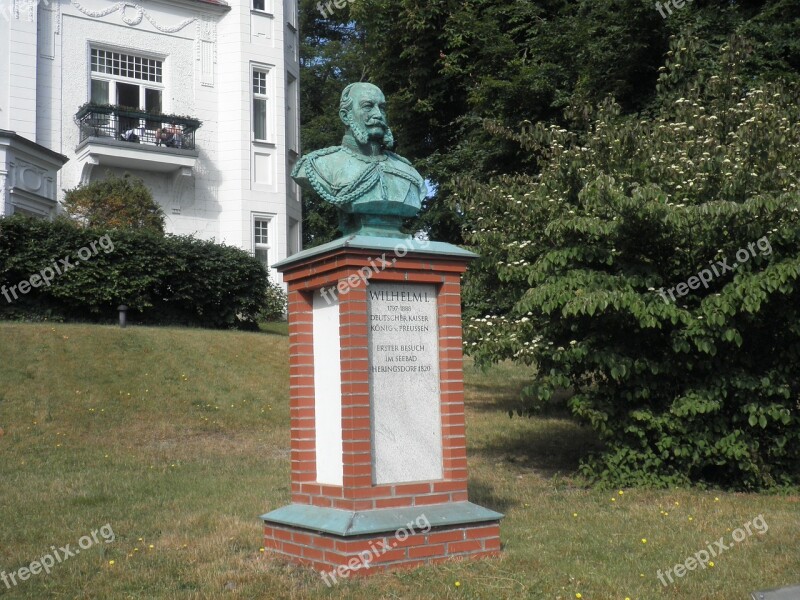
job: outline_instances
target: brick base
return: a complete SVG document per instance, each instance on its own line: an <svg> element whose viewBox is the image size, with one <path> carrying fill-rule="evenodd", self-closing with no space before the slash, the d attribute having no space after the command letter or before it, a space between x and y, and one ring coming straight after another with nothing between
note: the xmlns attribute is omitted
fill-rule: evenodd
<svg viewBox="0 0 800 600"><path fill-rule="evenodd" d="M352 576L368 575L387 570L414 567L459 558L480 558L501 555L499 522L484 522L475 524L434 528L426 533L402 531L397 535L394 531L381 534L345 537L285 526L265 525L265 550L295 562L319 570L327 583Z"/></svg>

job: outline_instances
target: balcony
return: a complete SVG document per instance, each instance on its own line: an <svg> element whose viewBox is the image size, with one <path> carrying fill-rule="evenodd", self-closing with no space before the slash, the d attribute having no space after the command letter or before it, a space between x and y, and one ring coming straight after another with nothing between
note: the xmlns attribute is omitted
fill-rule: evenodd
<svg viewBox="0 0 800 600"><path fill-rule="evenodd" d="M76 151L76 158L82 165L81 183L88 183L93 167L99 165L114 167L184 175L191 175L198 156L195 143L195 133L201 124L199 120L183 116L158 114L116 106L87 104L80 108L74 118L79 130L79 141Z"/></svg>

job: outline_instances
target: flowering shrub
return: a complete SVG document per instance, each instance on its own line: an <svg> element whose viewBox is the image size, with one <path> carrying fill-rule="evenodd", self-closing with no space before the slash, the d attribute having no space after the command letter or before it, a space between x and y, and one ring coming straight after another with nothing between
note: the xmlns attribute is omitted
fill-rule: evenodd
<svg viewBox="0 0 800 600"><path fill-rule="evenodd" d="M501 178L488 185L460 181L459 203L467 219L465 238L484 258L465 288L466 314L475 316L465 329L466 349L480 364L511 358L539 369L535 381L526 389L527 411L539 410L562 387L572 391L567 404L575 416L593 427L605 443L604 450L583 460L582 471L593 480L609 485L671 485L698 482L740 488L760 488L800 483L800 196L800 112L796 91L777 82L755 86L738 76L743 49L737 39L723 47L717 74L691 73L693 41L675 40L659 81L660 106L652 116L622 116L613 101L577 117L586 121L575 131L539 124L519 133L497 130L537 155L540 174ZM725 261L737 266L695 287L694 275ZM740 254L757 242L765 250ZM663 293L672 288L674 301Z"/></svg>

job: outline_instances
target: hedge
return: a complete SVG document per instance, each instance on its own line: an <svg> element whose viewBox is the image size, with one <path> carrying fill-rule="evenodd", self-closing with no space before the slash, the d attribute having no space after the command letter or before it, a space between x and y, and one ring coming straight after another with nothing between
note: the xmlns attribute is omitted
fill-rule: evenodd
<svg viewBox="0 0 800 600"><path fill-rule="evenodd" d="M0 220L0 318L11 319L108 321L117 319L119 304L128 305L128 321L146 324L179 324L217 328L250 327L269 310L268 291L274 313L276 285L269 282L266 269L257 259L240 249L186 236L166 235L144 231L80 228L64 218L52 222L14 216Z"/></svg>

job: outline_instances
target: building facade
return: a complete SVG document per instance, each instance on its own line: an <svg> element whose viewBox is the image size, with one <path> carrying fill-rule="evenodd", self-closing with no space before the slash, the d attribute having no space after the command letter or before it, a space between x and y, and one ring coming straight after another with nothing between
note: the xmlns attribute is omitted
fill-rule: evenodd
<svg viewBox="0 0 800 600"><path fill-rule="evenodd" d="M299 37L297 0L0 0L0 134L29 146L28 160L0 162L0 184L5 186L0 213L56 214L65 190L106 177L108 173L129 173L142 178L164 210L168 232L211 239L251 251L269 267L301 249L301 193L289 176L299 153ZM26 169L27 180L50 181L32 201L30 191L20 187L19 169ZM38 145L46 161L31 161L32 147ZM270 267L270 276L280 282L280 275ZM16 181L19 191L14 195L8 189ZM24 191L29 192L24 205L19 199ZM66 161L59 172L55 163Z"/></svg>

